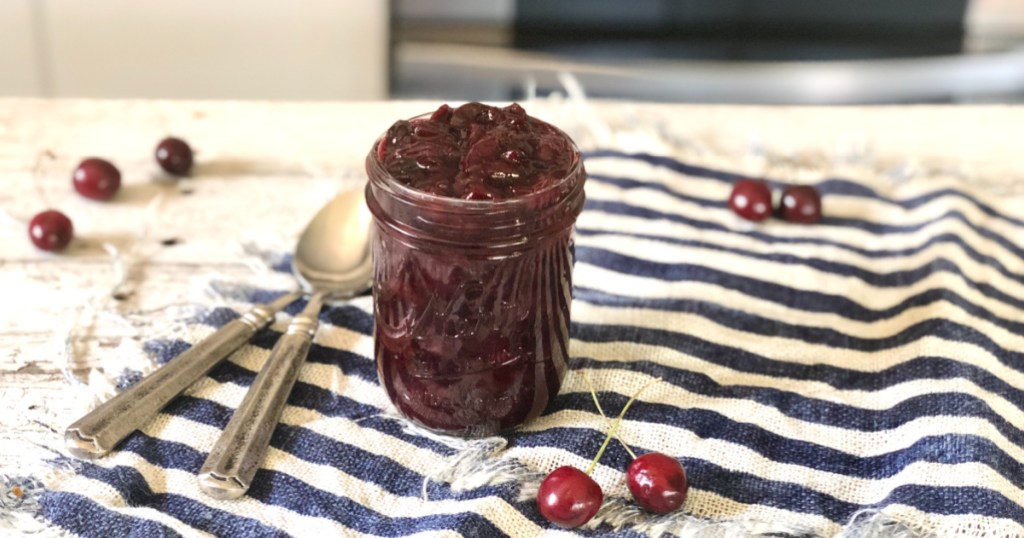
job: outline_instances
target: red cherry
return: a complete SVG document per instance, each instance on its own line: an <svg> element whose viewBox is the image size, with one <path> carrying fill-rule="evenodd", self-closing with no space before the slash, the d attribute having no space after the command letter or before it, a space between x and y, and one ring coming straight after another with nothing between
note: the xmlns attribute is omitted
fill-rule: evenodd
<svg viewBox="0 0 1024 538"><path fill-rule="evenodd" d="M563 466L554 470L543 480L538 491L537 501L540 514L550 521L563 528L576 528L588 522L598 511L603 501L603 494L599 485L585 473L571 466Z"/></svg>
<svg viewBox="0 0 1024 538"><path fill-rule="evenodd" d="M771 193L767 185L761 181L743 179L736 183L729 198L728 205L735 213L745 219L753 221L761 221L767 218L771 213L772 206L771 199Z"/></svg>
<svg viewBox="0 0 1024 538"><path fill-rule="evenodd" d="M108 161L98 158L87 158L80 163L73 173L73 183L76 190L81 195L91 199L104 201L112 198L120 188L121 182L121 175L118 169Z"/></svg>
<svg viewBox="0 0 1024 538"><path fill-rule="evenodd" d="M193 164L193 152L189 145L183 140L173 137L169 137L162 140L155 149L155 157L159 165L166 171L171 174L178 176L184 176L188 174Z"/></svg>
<svg viewBox="0 0 1024 538"><path fill-rule="evenodd" d="M560 467L551 472L539 486L537 498L538 508L543 516L557 525L567 528L574 528L584 524L595 516L604 500L600 486L590 476L611 440L615 436L624 416L630 407L643 391L652 384L658 382L660 377L649 381L635 392L623 407L606 436L596 455L584 473L570 466ZM599 411L605 415L598 402L596 393L591 384L591 394Z"/></svg>
<svg viewBox="0 0 1024 538"><path fill-rule="evenodd" d="M802 223L814 223L819 221L821 217L821 199L817 189L811 186L799 185L786 187L783 193L779 209L782 217L788 221Z"/></svg>
<svg viewBox="0 0 1024 538"><path fill-rule="evenodd" d="M688 490L688 482L684 469L676 459L660 453L648 453L634 460L627 470L627 485L637 503L648 511L661 514L671 512L679 508L685 501Z"/></svg>
<svg viewBox="0 0 1024 538"><path fill-rule="evenodd" d="M73 237L73 226L71 220L61 212L54 210L48 210L35 215L31 220L29 226L29 236L34 245L40 249L47 251L59 251L66 247Z"/></svg>

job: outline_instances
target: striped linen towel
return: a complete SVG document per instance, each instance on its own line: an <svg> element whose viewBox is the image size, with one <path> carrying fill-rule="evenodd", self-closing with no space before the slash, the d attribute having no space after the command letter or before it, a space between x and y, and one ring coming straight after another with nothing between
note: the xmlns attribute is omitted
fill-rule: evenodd
<svg viewBox="0 0 1024 538"><path fill-rule="evenodd" d="M106 459L86 464L42 497L42 514L49 522L81 536L446 536L620 535L785 536L1024 536L1024 250L1020 244L1024 223L1010 212L1021 200L988 198L960 183L933 180L821 179L826 217L819 225L741 222L724 204L736 175L666 157L601 150L588 154L587 206L578 223L570 371L559 396L539 419L504 437L468 441L427 434L395 416L378 384L372 353L370 297L325 310L315 344L249 495L238 501L215 501L200 494L194 476L288 320L280 319ZM582 373L593 379L604 407L615 415L632 391L653 377L662 377L631 409L619 431L637 452L658 451L680 458L689 475L691 490L683 512L655 517L636 510L623 481L629 455L612 443L593 475L605 491L605 507L585 529L558 531L539 516L533 497L540 477L562 464L584 468L603 440L606 424L594 410ZM193 324L195 340L238 314L219 308ZM170 360L192 342L163 340L149 343L161 360ZM268 300L284 290L250 289L239 304Z"/></svg>

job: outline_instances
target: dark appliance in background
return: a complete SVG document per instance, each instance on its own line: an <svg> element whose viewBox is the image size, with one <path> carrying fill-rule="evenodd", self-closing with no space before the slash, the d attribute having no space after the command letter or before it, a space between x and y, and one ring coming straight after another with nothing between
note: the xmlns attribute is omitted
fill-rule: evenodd
<svg viewBox="0 0 1024 538"><path fill-rule="evenodd" d="M668 60L759 61L813 61L919 57L959 54L962 47L967 0L629 0L588 0L582 1L516 0L512 47L582 59L640 61L654 58Z"/></svg>
<svg viewBox="0 0 1024 538"><path fill-rule="evenodd" d="M966 47L965 29L969 0L493 0L472 5L498 7L475 18L459 18L467 10L453 11L452 20L406 21L398 25L393 83L396 96L477 100L508 100L565 90L561 73L571 73L592 97L658 101L784 104L842 104L978 102L1024 102L1024 34L992 48ZM431 0L438 6L456 6L460 0Z"/></svg>

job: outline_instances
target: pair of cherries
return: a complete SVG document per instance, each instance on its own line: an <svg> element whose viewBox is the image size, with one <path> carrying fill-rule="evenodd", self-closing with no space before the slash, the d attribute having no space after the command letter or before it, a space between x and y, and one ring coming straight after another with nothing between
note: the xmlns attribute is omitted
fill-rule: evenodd
<svg viewBox="0 0 1024 538"><path fill-rule="evenodd" d="M543 517L563 528L575 528L584 524L594 517L603 503L603 493L601 487L589 476L616 432L626 411L644 389L660 379L655 379L637 391L625 405L606 437L596 456L585 472L570 466L559 467L546 476L540 485L537 497L538 509ZM627 485L635 501L643 508L653 513L662 514L674 511L684 504L688 490L688 483L685 471L678 460L662 453L652 452L639 457L620 439L623 446L634 459L626 471ZM605 416L592 385L590 391L600 415Z"/></svg>
<svg viewBox="0 0 1024 538"><path fill-rule="evenodd" d="M763 221L771 215L773 207L771 190L765 182L751 179L742 179L736 182L729 198L728 205L733 212L745 219L756 222ZM786 221L809 224L818 222L821 217L821 196L815 187L804 185L790 185L783 190L777 214Z"/></svg>
<svg viewBox="0 0 1024 538"><path fill-rule="evenodd" d="M106 201L114 197L121 187L121 175L116 166L106 160L98 158L87 158L81 162L72 175L73 186L80 195L93 200ZM50 251L60 251L69 244L73 236L73 226L71 220L62 212L55 210L46 210L34 216L29 225L29 236L34 245L41 250ZM193 151L186 142L178 138L168 137L161 141L155 149L155 159L163 170L175 176L184 176L188 174L193 164Z"/></svg>

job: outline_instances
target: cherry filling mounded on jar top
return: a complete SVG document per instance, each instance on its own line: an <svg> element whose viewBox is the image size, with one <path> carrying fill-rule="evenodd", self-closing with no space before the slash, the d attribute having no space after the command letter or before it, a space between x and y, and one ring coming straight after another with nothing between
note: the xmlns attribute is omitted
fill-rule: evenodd
<svg viewBox="0 0 1024 538"><path fill-rule="evenodd" d="M367 157L367 203L373 214L375 353L380 381L400 413L429 429L464 436L484 436L512 428L539 415L558 391L567 366L573 258L573 228L584 201L583 187L586 175L577 147L561 130L528 115L517 103L503 108L471 103L453 109L444 104L433 114L396 122L377 142Z"/></svg>

